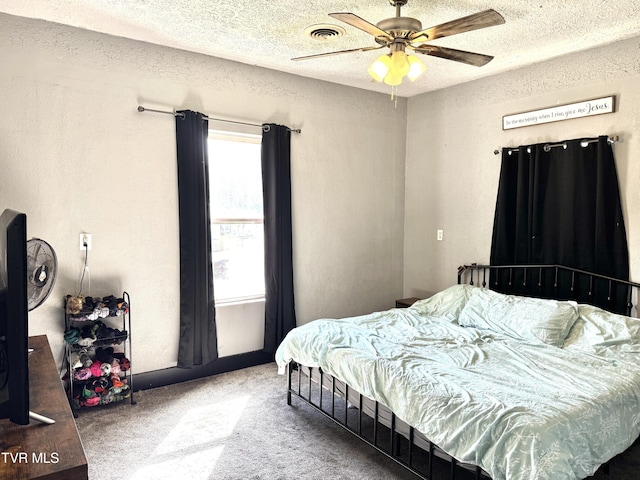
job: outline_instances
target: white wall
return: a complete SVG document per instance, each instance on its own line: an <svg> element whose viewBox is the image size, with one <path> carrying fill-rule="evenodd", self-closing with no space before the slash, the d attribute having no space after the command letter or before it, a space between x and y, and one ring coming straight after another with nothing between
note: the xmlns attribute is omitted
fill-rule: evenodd
<svg viewBox="0 0 640 480"><path fill-rule="evenodd" d="M630 253L631 279L640 281L640 192L637 187L640 170L640 90L640 37L628 40L473 82L411 98L408 103L408 138L407 142L404 295L425 295L456 283L456 269L461 263L488 262L501 157L492 152L503 147L602 135L620 135L622 142L614 146ZM610 95L617 96L617 112L610 114L502 131L502 116L600 97ZM444 229L444 241L436 241L436 229Z"/></svg>
<svg viewBox="0 0 640 480"><path fill-rule="evenodd" d="M0 118L0 208L11 208L27 212L29 234L49 241L58 254L59 273L55 289L48 302L30 314L30 334L47 334L55 352L62 358L63 295L76 292L83 258L78 246L78 236L82 231L93 233L93 248L89 256L92 295L101 295L126 290L131 294L135 372L142 372L173 366L177 356L179 287L177 193L174 121L169 115L136 112L137 105L168 110L188 108L217 117L253 122L277 122L304 130L292 138L292 183L294 230L295 297L299 324L324 316L347 316L388 308L402 293L406 100L400 99L396 106L387 96L190 53L52 24L0 14L0 87L3 112ZM261 343L259 336L247 343L236 335L247 335L242 315L220 319L220 342L227 355Z"/></svg>

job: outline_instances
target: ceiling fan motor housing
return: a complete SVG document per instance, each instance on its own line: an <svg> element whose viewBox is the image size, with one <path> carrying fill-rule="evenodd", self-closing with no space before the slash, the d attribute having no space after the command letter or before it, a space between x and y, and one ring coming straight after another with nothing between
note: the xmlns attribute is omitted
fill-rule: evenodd
<svg viewBox="0 0 640 480"><path fill-rule="evenodd" d="M407 38L414 33L422 30L422 23L417 19L409 17L391 17L378 22L377 27L391 34L395 38ZM385 38L376 37L376 42L381 43L378 39L383 40Z"/></svg>

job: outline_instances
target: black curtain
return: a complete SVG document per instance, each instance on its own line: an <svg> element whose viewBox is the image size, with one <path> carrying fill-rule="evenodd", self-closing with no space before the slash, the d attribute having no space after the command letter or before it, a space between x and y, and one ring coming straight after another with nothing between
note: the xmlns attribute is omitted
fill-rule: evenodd
<svg viewBox="0 0 640 480"><path fill-rule="evenodd" d="M567 147L539 144L519 147L517 151L504 149L502 153L502 163L494 222L491 256L491 265L530 264L558 264L627 280L629 275L627 239L621 205L617 173L612 148L606 136L602 136L583 147L581 138L562 142ZM596 304L610 308L606 284L596 285ZM623 311L624 295L622 291L618 298L613 300L616 310ZM497 281L506 291L508 280L493 274L491 286ZM516 292L528 279L513 279L511 287ZM581 294L566 291L563 296L571 298ZM550 287L554 279L547 279L544 283ZM581 285L580 290L588 289L588 285Z"/></svg>
<svg viewBox="0 0 640 480"><path fill-rule="evenodd" d="M180 333L178 359L178 367L189 368L198 365L206 365L218 357L217 346L211 250L211 237L209 207L208 158L208 120L200 113L189 111L183 111L176 118L176 134L179 198L180 268Z"/></svg>
<svg viewBox="0 0 640 480"><path fill-rule="evenodd" d="M283 338L296 324L294 300L292 241L291 187L290 164L290 129L284 126L264 123L261 148L264 206L265 258L265 331L264 350L269 353L274 353Z"/></svg>

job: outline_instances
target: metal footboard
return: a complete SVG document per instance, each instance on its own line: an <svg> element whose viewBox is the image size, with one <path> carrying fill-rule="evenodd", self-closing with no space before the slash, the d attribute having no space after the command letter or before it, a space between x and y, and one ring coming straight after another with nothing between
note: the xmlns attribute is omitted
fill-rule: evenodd
<svg viewBox="0 0 640 480"><path fill-rule="evenodd" d="M287 402L290 406L294 395L387 457L410 471L423 480L449 479L454 480L485 480L490 479L489 475L478 466L459 462L432 443L420 432L400 419L387 407L361 394L345 383L316 367L308 367L290 361L287 371Z"/></svg>

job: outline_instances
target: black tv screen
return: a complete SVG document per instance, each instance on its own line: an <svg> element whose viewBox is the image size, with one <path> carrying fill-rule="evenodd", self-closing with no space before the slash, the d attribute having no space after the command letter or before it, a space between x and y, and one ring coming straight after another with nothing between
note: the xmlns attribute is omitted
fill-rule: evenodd
<svg viewBox="0 0 640 480"><path fill-rule="evenodd" d="M8 418L11 422L22 425L29 424L28 328L27 273L26 232L26 214L7 209L0 215L0 418Z"/></svg>

